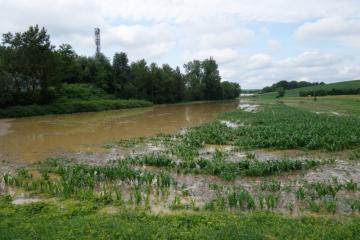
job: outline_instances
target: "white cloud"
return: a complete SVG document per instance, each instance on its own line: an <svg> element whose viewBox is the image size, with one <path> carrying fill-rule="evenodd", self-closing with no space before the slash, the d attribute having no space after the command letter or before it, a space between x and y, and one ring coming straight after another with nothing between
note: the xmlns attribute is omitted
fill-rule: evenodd
<svg viewBox="0 0 360 240"><path fill-rule="evenodd" d="M344 44L348 44L354 46L360 47L360 19L346 19L339 17L330 17L321 19L314 22L309 22L304 24L296 30L295 35L298 39L307 40L335 40L340 42Z"/></svg>
<svg viewBox="0 0 360 240"><path fill-rule="evenodd" d="M246 86L246 88L261 88L280 80L301 80L317 82L331 82L349 80L358 78L360 75L360 67L356 66L356 64L352 64L349 58L345 56L337 56L317 51L306 51L301 54L283 59L274 59L269 55L263 53L247 56L238 56L237 60L224 66L223 65L225 75L223 77L227 80L234 80L239 82Z"/></svg>
<svg viewBox="0 0 360 240"><path fill-rule="evenodd" d="M272 62L272 57L266 54L257 54L250 57L248 63L246 64L246 68L251 69L263 69L271 66Z"/></svg>
<svg viewBox="0 0 360 240"><path fill-rule="evenodd" d="M272 39L270 40L268 40L267 44L270 51L276 51L280 49L281 45L279 41Z"/></svg>
<svg viewBox="0 0 360 240"><path fill-rule="evenodd" d="M239 28L239 29L231 31L229 31L221 33L208 33L201 36L199 44L202 47L206 48L210 48L214 46L221 47L227 47L236 46L244 43L247 42L255 37L255 33L252 31L248 29L244 28Z"/></svg>
<svg viewBox="0 0 360 240"><path fill-rule="evenodd" d="M212 56L218 61L221 73L226 80L237 81L245 87L260 87L281 79L308 79L314 81L330 81L351 79L359 76L359 50L360 42L360 9L359 0L292 0L259 0L255 2L251 0L98 0L58 0L49 2L44 0L0 0L0 33L8 32L23 31L30 25L38 24L47 28L54 44L70 43L79 54L94 55L93 27L100 27L102 32L102 50L110 58L115 51L123 51L128 53L130 60L144 58L148 61L166 62L180 66L185 62L196 58L201 59ZM334 46L334 51L330 48L323 50L321 44L311 45L319 39L327 41L333 39L347 47ZM292 39L289 32L294 31L295 24L303 24L294 34L297 39L309 41L302 45ZM321 49L317 51L305 49ZM293 56L295 51L299 55ZM353 56L352 60L347 55ZM286 29L289 25L292 29Z"/></svg>
<svg viewBox="0 0 360 240"><path fill-rule="evenodd" d="M294 1L284 0L258 0L255 4L253 0L163 0L159 1L155 0L125 0L119 1L115 0L101 1L102 10L112 17L118 17L120 15L125 18L129 18L137 20L144 19L154 21L168 21L170 20L178 22L228 15L226 16L234 15L241 19L247 20L283 22L299 21L307 19L324 17L329 15L344 16L357 16L360 12L357 0L348 0L344 1L332 0L319 0L315 1L311 0Z"/></svg>
<svg viewBox="0 0 360 240"><path fill-rule="evenodd" d="M198 59L200 60L212 57L220 64L227 64L232 62L238 58L239 56L236 50L234 50L230 48L225 48L221 49L209 49L203 50L196 52L193 53L189 52L186 54L186 58L189 59Z"/></svg>
<svg viewBox="0 0 360 240"><path fill-rule="evenodd" d="M348 57L344 56L339 57L331 54L327 54L321 53L318 51L306 51L295 57L290 57L286 59L278 61L274 64L276 65L284 67L296 67L311 68L316 67L329 66L328 67L342 62L348 59Z"/></svg>

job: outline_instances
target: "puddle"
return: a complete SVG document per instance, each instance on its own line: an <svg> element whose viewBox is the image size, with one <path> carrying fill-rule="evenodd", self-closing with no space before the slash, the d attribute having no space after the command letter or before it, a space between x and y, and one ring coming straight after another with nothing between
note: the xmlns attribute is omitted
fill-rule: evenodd
<svg viewBox="0 0 360 240"><path fill-rule="evenodd" d="M228 127L229 128L237 128L241 126L243 126L234 122L223 120L221 120L220 123Z"/></svg>
<svg viewBox="0 0 360 240"><path fill-rule="evenodd" d="M42 200L38 198L30 198L20 197L15 199L12 202L12 204L17 205L29 204L39 202Z"/></svg>
<svg viewBox="0 0 360 240"><path fill-rule="evenodd" d="M245 111L250 112L256 112L258 109L259 105L244 103L239 103L241 104L237 107Z"/></svg>

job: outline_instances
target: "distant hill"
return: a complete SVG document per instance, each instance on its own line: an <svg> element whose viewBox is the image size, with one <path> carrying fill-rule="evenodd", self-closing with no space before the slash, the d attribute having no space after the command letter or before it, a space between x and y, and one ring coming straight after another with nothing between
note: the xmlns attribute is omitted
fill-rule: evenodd
<svg viewBox="0 0 360 240"><path fill-rule="evenodd" d="M360 87L360 80L354 80L350 81L346 81L328 84L319 85L306 87L298 88L290 90L286 90L285 95L285 97L298 97L300 92L305 91L303 92L320 90L343 89L359 89ZM277 94L276 90L273 92L265 93L259 95L263 98L276 98Z"/></svg>
<svg viewBox="0 0 360 240"><path fill-rule="evenodd" d="M273 84L274 85L268 86L266 87L261 90L261 93L265 93L274 92L278 90L276 89L283 88L284 90L288 90L306 87L321 85L322 85L326 84L323 82L319 82L321 83L316 82L298 81L291 81L283 80L278 82Z"/></svg>

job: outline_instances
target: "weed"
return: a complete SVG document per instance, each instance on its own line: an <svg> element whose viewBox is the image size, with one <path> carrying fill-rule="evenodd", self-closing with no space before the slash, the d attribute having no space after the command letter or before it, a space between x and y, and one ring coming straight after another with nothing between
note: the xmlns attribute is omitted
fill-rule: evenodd
<svg viewBox="0 0 360 240"><path fill-rule="evenodd" d="M349 191L356 191L358 188L358 184L351 179L351 180L346 182L344 186L345 189Z"/></svg>
<svg viewBox="0 0 360 240"><path fill-rule="evenodd" d="M305 198L305 188L301 186L300 186L296 192L296 196L298 200L304 200Z"/></svg>
<svg viewBox="0 0 360 240"><path fill-rule="evenodd" d="M262 182L260 185L260 189L263 191L269 191L276 192L281 190L281 183L278 181L273 180L270 182Z"/></svg>
<svg viewBox="0 0 360 240"><path fill-rule="evenodd" d="M337 204L336 200L325 200L323 203L324 207L326 211L326 212L330 213L335 214L337 209Z"/></svg>

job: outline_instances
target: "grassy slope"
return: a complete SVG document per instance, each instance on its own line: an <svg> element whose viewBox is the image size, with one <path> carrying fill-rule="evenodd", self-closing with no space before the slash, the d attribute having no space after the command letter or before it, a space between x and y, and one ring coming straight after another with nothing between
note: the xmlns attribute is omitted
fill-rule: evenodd
<svg viewBox="0 0 360 240"><path fill-rule="evenodd" d="M307 216L294 218L272 213L258 212L237 215L229 213L212 212L188 213L175 213L167 215L154 215L142 210L127 210L120 207L120 212L111 214L101 212L98 205L90 202L67 202L57 203L37 203L20 206L16 206L4 203L0 205L0 239L360 239L360 217L334 219L327 217L315 217Z"/></svg>
<svg viewBox="0 0 360 240"><path fill-rule="evenodd" d="M152 105L150 101L132 99L128 100L124 99L118 99L93 85L80 83L81 84L64 84L62 88L58 93L58 97L53 103L46 105L25 105L13 106L5 108L0 108L0 118L26 117L30 116L54 114L64 114L82 112L93 112L117 109L144 107L148 107Z"/></svg>
<svg viewBox="0 0 360 240"><path fill-rule="evenodd" d="M120 109L134 108L143 107L147 107L152 106L152 102L141 100L133 100L111 99L93 99L88 100L69 100L48 105L37 105L19 106L9 107L4 109L0 109L0 118L26 117L31 116L43 115L56 114L65 114L81 112L93 112L109 110Z"/></svg>
<svg viewBox="0 0 360 240"><path fill-rule="evenodd" d="M298 97L300 91L304 91L321 90L321 89L326 90L330 90L334 88L337 89L345 89L360 88L360 80L355 80L351 81L347 81L329 84L316 86L307 87L288 90L285 93L285 97ZM262 94L260 96L261 98L268 99L275 98L277 94L276 92L270 92L272 93L268 93Z"/></svg>

